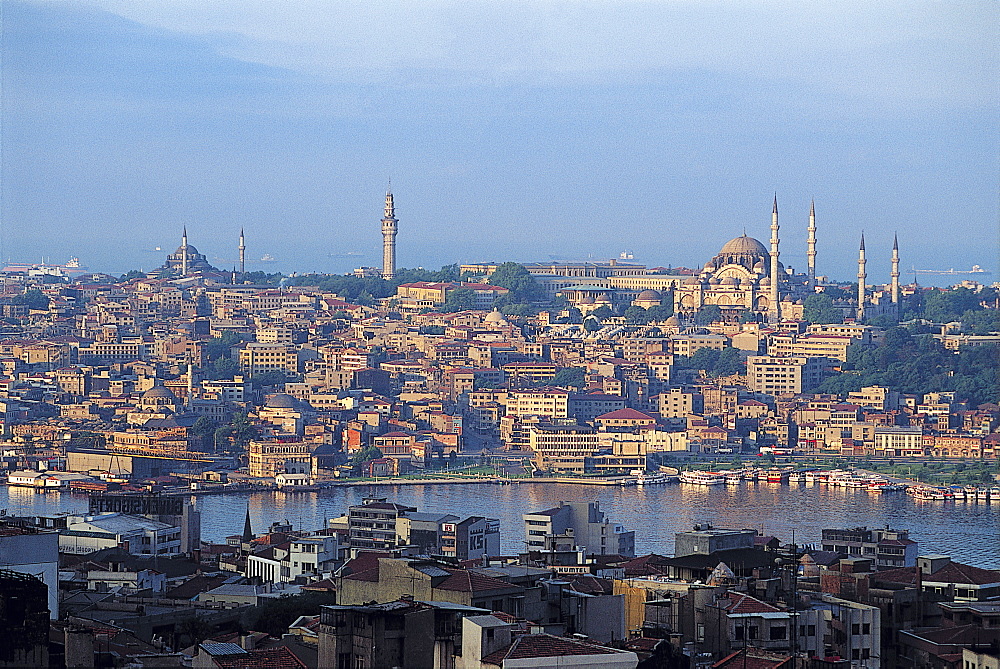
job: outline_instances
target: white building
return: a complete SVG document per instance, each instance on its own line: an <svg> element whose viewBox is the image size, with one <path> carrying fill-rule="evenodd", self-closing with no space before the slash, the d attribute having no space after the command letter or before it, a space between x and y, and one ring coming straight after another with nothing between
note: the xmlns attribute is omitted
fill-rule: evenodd
<svg viewBox="0 0 1000 669"><path fill-rule="evenodd" d="M42 580L48 588L48 606L51 619L58 619L59 615L58 605L59 599L58 557L59 543L58 534L14 527L0 529L0 569L32 575Z"/></svg>
<svg viewBox="0 0 1000 669"><path fill-rule="evenodd" d="M143 555L174 556L181 554L181 528L176 526L143 517L116 513L110 513L93 516L79 517L69 517L65 530L59 532L59 551L72 554L85 554L108 548L122 546L132 554Z"/></svg>

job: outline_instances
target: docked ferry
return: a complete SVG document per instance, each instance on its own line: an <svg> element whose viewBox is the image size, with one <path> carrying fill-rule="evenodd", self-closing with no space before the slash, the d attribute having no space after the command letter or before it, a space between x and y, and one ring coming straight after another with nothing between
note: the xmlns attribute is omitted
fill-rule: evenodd
<svg viewBox="0 0 1000 669"><path fill-rule="evenodd" d="M689 470L679 474L678 479L681 483L685 483L704 486L719 485L725 484L726 480L724 475L714 472L710 472Z"/></svg>

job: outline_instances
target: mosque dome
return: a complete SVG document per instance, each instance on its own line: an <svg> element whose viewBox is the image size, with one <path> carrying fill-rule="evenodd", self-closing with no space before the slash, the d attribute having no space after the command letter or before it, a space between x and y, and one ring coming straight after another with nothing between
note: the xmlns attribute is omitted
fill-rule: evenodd
<svg viewBox="0 0 1000 669"><path fill-rule="evenodd" d="M732 276L728 276L721 280L721 285L728 286L734 286L738 284L738 280Z"/></svg>
<svg viewBox="0 0 1000 669"><path fill-rule="evenodd" d="M158 384L152 387L143 393L142 398L143 400L164 399L172 401L176 401L177 399L176 395L168 388L162 385Z"/></svg>
<svg viewBox="0 0 1000 669"><path fill-rule="evenodd" d="M714 276L708 279L709 286L710 285L718 285L720 282L720 280Z"/></svg>
<svg viewBox="0 0 1000 669"><path fill-rule="evenodd" d="M192 244L187 244L186 247L188 256L199 255L199 251ZM177 256L182 256L185 251L185 246L181 244L173 254Z"/></svg>
<svg viewBox="0 0 1000 669"><path fill-rule="evenodd" d="M642 291L637 295L636 300L643 301L652 301L661 299L661 295L657 292L651 289L647 289Z"/></svg>
<svg viewBox="0 0 1000 669"><path fill-rule="evenodd" d="M756 273L762 274L766 271L763 262L758 262L753 266L752 271Z"/></svg>
<svg viewBox="0 0 1000 669"><path fill-rule="evenodd" d="M667 318L665 322L666 326L672 327L676 327L680 325L680 322L676 315L672 315Z"/></svg>
<svg viewBox="0 0 1000 669"><path fill-rule="evenodd" d="M265 406L269 408L276 408L297 409L299 406L299 400L292 396L286 393L277 393L267 399Z"/></svg>
<svg viewBox="0 0 1000 669"><path fill-rule="evenodd" d="M759 280L759 285L763 287L766 286L770 286L770 278L768 277L764 277Z"/></svg>
<svg viewBox="0 0 1000 669"><path fill-rule="evenodd" d="M578 302L578 304L589 305L595 304L595 299L591 296L588 295L581 298Z"/></svg>
<svg viewBox="0 0 1000 669"><path fill-rule="evenodd" d="M727 242L722 248L719 255L767 255L768 252L765 246L759 241L744 234Z"/></svg>
<svg viewBox="0 0 1000 669"><path fill-rule="evenodd" d="M700 283L699 277L693 275L686 279L683 283L683 285L695 286Z"/></svg>
<svg viewBox="0 0 1000 669"><path fill-rule="evenodd" d="M484 317L484 323L495 324L506 324L507 322L504 317L498 310L494 309Z"/></svg>

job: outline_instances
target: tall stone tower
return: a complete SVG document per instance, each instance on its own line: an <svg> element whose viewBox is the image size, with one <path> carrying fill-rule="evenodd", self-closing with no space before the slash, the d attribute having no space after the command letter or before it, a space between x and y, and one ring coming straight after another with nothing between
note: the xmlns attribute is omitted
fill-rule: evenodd
<svg viewBox="0 0 1000 669"><path fill-rule="evenodd" d="M188 240L186 230L186 224L183 228L181 250L182 259L181 276L186 277L188 273L189 260L188 255Z"/></svg>
<svg viewBox="0 0 1000 669"><path fill-rule="evenodd" d="M772 323L780 320L779 274L779 258L778 217L777 200L775 194L772 214L771 233L770 243L771 247L770 254L770 269L769 312Z"/></svg>
<svg viewBox="0 0 1000 669"><path fill-rule="evenodd" d="M815 265L816 253L816 234L815 211L814 201L812 201L810 207L808 232L807 249L808 283L808 287L811 292L816 288L816 269Z"/></svg>
<svg viewBox="0 0 1000 669"><path fill-rule="evenodd" d="M394 215L394 207L393 196L390 188L386 194L384 216L382 220L383 250L383 264L382 275L384 279L391 280L395 277L395 239L397 231L397 220Z"/></svg>
<svg viewBox="0 0 1000 669"><path fill-rule="evenodd" d="M866 260L865 251L864 234L862 233L859 251L858 270L858 278L857 313L856 317L858 322L864 321L865 313L866 285Z"/></svg>
<svg viewBox="0 0 1000 669"><path fill-rule="evenodd" d="M900 275L899 268L899 263L898 240L894 233L894 243L892 251L891 264L891 300L898 310L900 299L900 288L899 279Z"/></svg>
<svg viewBox="0 0 1000 669"><path fill-rule="evenodd" d="M241 280L243 275L245 274L245 252L246 248L245 243L244 230L241 228L239 239L239 243L238 247L239 253L239 261Z"/></svg>

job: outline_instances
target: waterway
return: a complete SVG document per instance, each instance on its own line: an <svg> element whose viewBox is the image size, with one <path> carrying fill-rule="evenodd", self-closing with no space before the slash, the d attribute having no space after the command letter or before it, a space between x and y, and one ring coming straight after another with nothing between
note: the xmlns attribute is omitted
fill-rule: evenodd
<svg viewBox="0 0 1000 669"><path fill-rule="evenodd" d="M560 501L598 501L610 520L636 532L636 552L672 555L674 534L705 522L721 528L755 528L780 539L805 544L819 544L822 529L864 526L909 529L911 538L920 543L920 552L951 555L955 560L985 568L1000 569L1000 504L919 501L902 493L873 494L867 491L814 484L790 484L749 483L737 487L678 484L646 487L615 487L531 483L499 486L489 484L334 487L311 493L258 492L200 496L191 498L202 513L202 539L221 543L227 535L241 533L248 504L254 531L265 531L272 522L287 520L297 528L312 530L320 528L326 519L346 514L347 507L371 495L414 507L423 512L452 513L459 516L479 515L500 518L502 550L509 555L524 550L522 513L554 507ZM87 497L65 493L37 494L29 490L0 486L0 506L10 514L39 515L62 511L85 512Z"/></svg>

